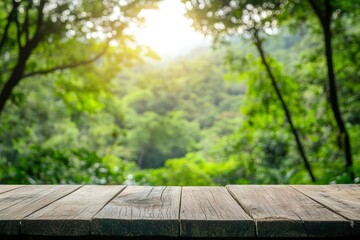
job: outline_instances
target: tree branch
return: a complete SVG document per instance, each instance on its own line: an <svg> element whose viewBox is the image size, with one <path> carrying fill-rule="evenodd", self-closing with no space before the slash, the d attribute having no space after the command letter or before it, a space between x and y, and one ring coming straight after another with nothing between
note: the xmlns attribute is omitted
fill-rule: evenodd
<svg viewBox="0 0 360 240"><path fill-rule="evenodd" d="M308 1L315 13L318 17L318 18L323 26L324 26L325 22L325 16L323 12L317 3L317 1L313 0L308 0Z"/></svg>
<svg viewBox="0 0 360 240"><path fill-rule="evenodd" d="M11 10L7 18L7 22L5 28L4 27L4 32L0 42L0 53L6 41L8 33L9 28L12 21L12 19L17 10L17 8L19 4L18 2L13 1L13 5Z"/></svg>
<svg viewBox="0 0 360 240"><path fill-rule="evenodd" d="M30 41L29 40L29 12L32 5L31 6L32 2L30 1L29 1L27 6L26 9L25 18L22 28L22 33L25 32L26 42Z"/></svg>
<svg viewBox="0 0 360 240"><path fill-rule="evenodd" d="M21 80L26 67L27 60L28 60L32 52L40 42L43 35L41 28L43 23L43 9L45 5L45 0L40 0L40 3L37 9L38 13L38 17L37 20L35 33L32 39L27 42L23 47L20 46L18 59L16 64L11 73L7 81L5 81L4 85L0 93L0 114L2 113L5 105L8 100L11 96L13 90ZM17 24L18 31L21 30Z"/></svg>
<svg viewBox="0 0 360 240"><path fill-rule="evenodd" d="M24 74L23 77L24 78L31 77L37 75L42 75L50 73L61 70L76 68L76 67L89 64L95 61L101 57L105 54L107 49L109 45L109 41L107 41L105 46L103 50L94 57L89 59L87 59L80 61L72 63L62 65L54 67L47 69L40 70Z"/></svg>
<svg viewBox="0 0 360 240"><path fill-rule="evenodd" d="M27 46L28 45L31 47L29 48L34 48L39 42L42 36L41 30L43 23L44 19L43 18L43 10L45 5L45 1L43 0L41 0L38 9L38 14L36 24L36 29L32 39L27 42Z"/></svg>
<svg viewBox="0 0 360 240"><path fill-rule="evenodd" d="M293 135L294 135L297 147L301 157L303 160L305 167L309 174L312 182L315 183L316 181L315 177L312 170L311 166L306 156L300 137L293 123L290 111L286 103L278 86L277 80L276 79L274 75L266 58L264 50L262 46L262 41L258 35L258 31L251 32L255 41L253 42L257 49L260 55L262 62L262 63L265 67L268 75L270 79L277 96L285 113L286 118L290 126Z"/></svg>
<svg viewBox="0 0 360 240"><path fill-rule="evenodd" d="M21 39L21 35L20 24L17 18L17 15L15 19L14 19L17 30L17 42L20 50L20 52L22 48Z"/></svg>

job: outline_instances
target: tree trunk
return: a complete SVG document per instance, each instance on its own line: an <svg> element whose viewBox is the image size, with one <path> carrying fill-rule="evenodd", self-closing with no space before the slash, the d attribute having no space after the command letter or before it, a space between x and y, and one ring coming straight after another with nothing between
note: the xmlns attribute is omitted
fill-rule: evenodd
<svg viewBox="0 0 360 240"><path fill-rule="evenodd" d="M333 63L331 40L331 19L332 11L330 3L330 0L325 0L324 7L324 11L319 7L315 1L309 0L309 2L313 9L320 22L323 29L323 33L325 45L325 55L327 63L328 80L329 88L329 96L331 108L335 118L338 128L340 132L340 139L341 137L344 144L345 162L346 170L350 175L351 180L355 180L355 175L352 167L353 163L352 159L350 138L348 133L339 108L337 93L336 81Z"/></svg>
<svg viewBox="0 0 360 240"><path fill-rule="evenodd" d="M18 61L11 74L9 78L2 89L0 95L0 117L3 110L7 101L11 96L13 90L15 86L19 83L22 78L25 68L26 62L30 55L31 51L32 50L26 49L22 50L24 51L20 50L21 51L19 55Z"/></svg>
<svg viewBox="0 0 360 240"><path fill-rule="evenodd" d="M41 40L44 35L41 29L43 22L43 10L46 1L42 0L37 8L37 12L38 16L36 23L36 28L32 39L28 39L28 35L26 40L25 47L20 43L21 33L17 35L18 39L18 50L19 48L18 58L17 62L11 73L9 79L5 83L0 93L0 118L6 103L11 96L13 90L23 77L24 71L25 71L26 63L30 56L32 52L37 46ZM18 5L17 1L13 1L13 9L17 9ZM18 31L20 31L19 26L18 27ZM29 30L27 29L24 31L26 32Z"/></svg>
<svg viewBox="0 0 360 240"><path fill-rule="evenodd" d="M315 177L313 173L309 162L307 158L301 141L297 131L293 123L291 115L289 110L283 98L279 88L276 80L266 59L264 51L260 40L257 34L258 33L254 33L255 44L259 53L261 57L262 62L265 67L269 77L271 81L278 98L285 113L286 117L291 129L293 135L294 135L298 150L304 163L305 167L307 170L310 176L312 182L315 183L316 181Z"/></svg>
<svg viewBox="0 0 360 240"><path fill-rule="evenodd" d="M338 101L336 84L336 80L334 70L332 54L331 37L331 28L330 30L331 16L332 12L329 0L325 0L325 16L323 28L324 37L325 45L325 52L328 69L328 75L330 98L330 102L334 116L336 120L338 127L340 131L340 137L343 137L344 141L344 147L346 163L346 169L350 174L351 179L354 180L355 176L353 170L351 169L352 165L352 158L350 141L348 133L340 111Z"/></svg>

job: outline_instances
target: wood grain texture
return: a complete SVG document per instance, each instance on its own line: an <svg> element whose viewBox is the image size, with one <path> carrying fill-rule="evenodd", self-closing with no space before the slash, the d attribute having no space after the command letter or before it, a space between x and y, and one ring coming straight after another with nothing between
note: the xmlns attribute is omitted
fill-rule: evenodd
<svg viewBox="0 0 360 240"><path fill-rule="evenodd" d="M30 215L23 220L21 224L21 233L33 235L58 236L75 236L90 235L90 221L95 214L107 203L121 191L126 186L95 186L89 185L82 187L68 195Z"/></svg>
<svg viewBox="0 0 360 240"><path fill-rule="evenodd" d="M24 185L0 185L0 194L6 192L10 191L23 186Z"/></svg>
<svg viewBox="0 0 360 240"><path fill-rule="evenodd" d="M183 187L182 192L180 218L180 235L183 237L246 237L255 236L255 223L243 210L231 196L224 187Z"/></svg>
<svg viewBox="0 0 360 240"><path fill-rule="evenodd" d="M275 237L284 236L288 237L299 236L339 236L360 235L360 185L314 185L266 186L248 185L220 187L177 187L103 186L57 185L0 185L0 239L8 237L21 238L23 234L30 238L35 237L70 236L99 238L109 236L120 237L151 237L155 238L168 237L237 237L241 236L252 237L258 236Z"/></svg>
<svg viewBox="0 0 360 240"><path fill-rule="evenodd" d="M20 221L27 216L36 211L53 202L79 188L80 186L71 185L73 186L58 185L56 186L45 185L28 185L5 192L0 195L0 234L12 235L16 235L20 233Z"/></svg>
<svg viewBox="0 0 360 240"><path fill-rule="evenodd" d="M92 235L121 236L173 236L175 237L179 235L179 215L181 187L152 187L128 186L125 190L105 206L93 219L91 223Z"/></svg>
<svg viewBox="0 0 360 240"><path fill-rule="evenodd" d="M351 223L339 215L336 214L311 199L288 186L275 185L273 186L235 186L231 185L227 187L231 193L250 216L256 220L257 224L257 232L258 236L277 237L292 237L325 236L342 236L351 234Z"/></svg>
<svg viewBox="0 0 360 240"><path fill-rule="evenodd" d="M360 235L360 185L351 184L353 185L319 185L315 186L301 185L296 185L292 186L292 187L308 196L318 202L347 219L351 220L353 223L353 231L352 229L354 235Z"/></svg>

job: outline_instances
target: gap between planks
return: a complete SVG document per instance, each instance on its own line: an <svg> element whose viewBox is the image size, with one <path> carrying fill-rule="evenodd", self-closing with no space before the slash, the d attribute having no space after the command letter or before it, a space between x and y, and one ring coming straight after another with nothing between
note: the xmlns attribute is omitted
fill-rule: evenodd
<svg viewBox="0 0 360 240"><path fill-rule="evenodd" d="M231 184L225 187L227 188L221 187L179 187L180 191L179 198L179 205L177 215L177 236L185 236L181 233L182 229L182 226L186 226L183 223L188 220L193 221L190 219L183 219L181 211L182 207L185 203L183 197L184 193L184 189L197 189L212 189L223 188L224 190L225 195L229 195L238 206L240 208L245 212L254 223L255 225L256 236L260 236L264 233L260 231L259 235L259 227L264 229L265 224L269 224L265 222L260 223L263 225L258 226L258 222L256 218L253 217L253 211L245 206L241 202L231 190L230 192ZM287 190L293 194L294 191L319 205L335 214L343 217L346 219L351 220L351 222L355 222L355 229L353 229L353 234L359 234L358 229L359 231L359 217L355 216L352 220L343 213L341 213L337 210L334 210L332 205L329 203L325 203L318 197L316 197L317 195L312 196L300 190L301 186L295 185L280 185L287 189ZM110 198L87 220L86 220L89 225L89 235L93 231L92 227L95 216L97 215L107 206L124 192L128 188L133 188L133 186L125 186L124 184L122 189L121 189ZM350 195L352 194L355 196L351 197L357 201L360 197L360 191L357 190L360 189L360 186L342 186L341 190L345 192ZM53 200L40 208L29 214L25 216L28 217L42 210L52 204L62 199L83 188L83 185L62 196L57 199ZM342 195L339 193L332 195L331 192L332 187L327 185L325 186L309 186L305 185L310 189L321 188L326 194L330 194L330 197L334 198L336 200L337 198L341 200ZM13 191L18 191L22 188L27 187L22 185L15 186L8 186L4 188L0 188L0 196L6 193ZM248 189L260 186L254 185L238 185L236 186L242 189ZM354 204L349 207L343 211L349 211L350 207L358 206L356 201ZM192 232L182 232L188 234L187 236L190 237L194 236ZM201 194L199 198L195 198L194 202L201 201ZM202 236L206 236L210 237L215 235L206 233ZM271 189L271 186L268 185L264 187ZM204 220L198 219L198 220L207 222L209 219ZM340 206L347 203L340 202ZM281 200L281 194L277 194ZM325 224L329 224L329 221L325 221ZM103 187L100 185L99 189ZM346 189L353 189L351 191ZM203 202L207 205L206 201ZM151 194L151 190L148 196ZM332 219L336 221L336 218ZM264 188L263 186L259 189ZM347 233L345 230L344 234ZM88 184L84 186L89 186ZM279 186L278 184L274 186ZM156 188L155 186L151 188ZM323 195L319 197L324 197ZM330 228L329 233L331 233ZM203 198L206 200L206 197ZM345 222L341 220L341 222ZM301 224L300 222L297 224ZM221 194L218 195L221 196ZM161 221L158 222L161 223ZM209 229L214 230L215 229Z"/></svg>
<svg viewBox="0 0 360 240"><path fill-rule="evenodd" d="M16 189L22 187L24 187L24 185L0 185L1 189L0 187L0 194L8 192Z"/></svg>
<svg viewBox="0 0 360 240"><path fill-rule="evenodd" d="M63 236L82 236L90 234L90 225L92 217L107 203L122 190L125 186L118 185L114 186L110 185L105 186L93 185L86 185L39 210L23 219L21 226L21 232L28 235Z"/></svg>
<svg viewBox="0 0 360 240"><path fill-rule="evenodd" d="M285 185L258 185L242 186L231 185L226 186L236 200L257 223L257 236L264 236L282 237L335 236L350 235L351 231L351 226L350 222L337 213L329 210L307 196Z"/></svg>
<svg viewBox="0 0 360 240"><path fill-rule="evenodd" d="M81 186L72 185L66 188L64 185L57 185L53 186L49 185L27 185L22 187L14 189L5 193L0 194L0 200L2 203L2 207L0 207L0 234L15 235L19 234L20 232L21 221L27 216L33 213L37 210L56 201L69 192L73 192Z"/></svg>
<svg viewBox="0 0 360 240"><path fill-rule="evenodd" d="M351 222L352 235L360 235L360 184L347 184L345 185L292 185L291 187L308 197L314 201L320 204L334 213L343 217Z"/></svg>

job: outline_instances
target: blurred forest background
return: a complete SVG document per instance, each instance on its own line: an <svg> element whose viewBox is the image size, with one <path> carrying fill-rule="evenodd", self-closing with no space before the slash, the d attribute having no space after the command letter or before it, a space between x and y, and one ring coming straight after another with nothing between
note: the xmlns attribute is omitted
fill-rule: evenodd
<svg viewBox="0 0 360 240"><path fill-rule="evenodd" d="M214 40L213 48L199 47L186 54L170 60L157 62L158 55L149 48L138 44L130 29L145 24L140 12L144 9L155 8L162 1L116 0L2 0L0 7L0 183L46 184L65 183L162 185L191 185L333 183L359 183L360 172L360 1L320 0L230 0L183 0L187 17L193 20L193 27Z"/></svg>

